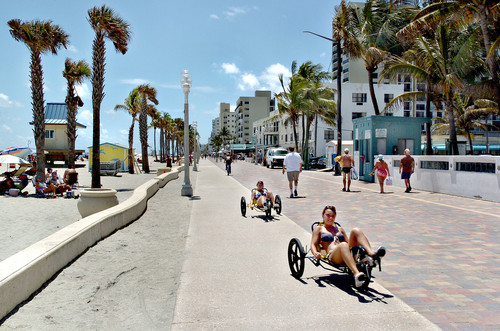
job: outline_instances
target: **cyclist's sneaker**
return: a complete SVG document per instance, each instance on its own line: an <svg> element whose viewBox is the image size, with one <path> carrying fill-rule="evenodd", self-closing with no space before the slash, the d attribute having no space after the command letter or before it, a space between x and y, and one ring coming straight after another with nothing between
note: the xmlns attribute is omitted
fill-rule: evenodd
<svg viewBox="0 0 500 331"><path fill-rule="evenodd" d="M386 250L384 246L380 246L375 253L374 257L380 258L384 256L385 256L386 252Z"/></svg>
<svg viewBox="0 0 500 331"><path fill-rule="evenodd" d="M361 287L364 283L366 279L366 277L364 273L360 272L355 277L355 287L357 288Z"/></svg>
<svg viewBox="0 0 500 331"><path fill-rule="evenodd" d="M291 192L290 197L291 198L295 197L294 196Z"/></svg>

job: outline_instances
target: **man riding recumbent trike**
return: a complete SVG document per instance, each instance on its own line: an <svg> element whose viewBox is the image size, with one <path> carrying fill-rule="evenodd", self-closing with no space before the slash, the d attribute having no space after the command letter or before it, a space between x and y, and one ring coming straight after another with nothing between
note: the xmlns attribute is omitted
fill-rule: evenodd
<svg viewBox="0 0 500 331"><path fill-rule="evenodd" d="M326 206L323 211L323 222L314 222L311 227L312 231L311 248L308 250L302 246L299 239L295 238L291 239L288 246L288 260L290 269L293 276L298 279L303 275L305 266L305 258L309 259L314 265L322 267L327 270L344 272L348 274L350 279L351 285L360 290L366 290L369 285L372 274L372 269L378 265L381 272L381 258L385 255L386 251L384 247L380 246L376 251L373 251L368 240L361 229L357 228L352 229L349 237L339 223L335 222L336 210L334 206Z"/></svg>
<svg viewBox="0 0 500 331"><path fill-rule="evenodd" d="M274 196L271 191L267 190L264 186L263 181L258 181L256 187L251 192L250 203L247 205L245 197L241 197L240 205L241 211L242 216L246 216L247 207L250 207L250 209L255 209L258 211L264 212L266 214L266 218L271 218L271 212L273 208L277 214L280 214L282 209L282 203L281 199L279 195Z"/></svg>

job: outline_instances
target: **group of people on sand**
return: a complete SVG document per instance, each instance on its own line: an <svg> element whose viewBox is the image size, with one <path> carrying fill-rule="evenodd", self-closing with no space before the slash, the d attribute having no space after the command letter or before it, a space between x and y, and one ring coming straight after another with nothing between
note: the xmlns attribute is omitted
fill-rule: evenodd
<svg viewBox="0 0 500 331"><path fill-rule="evenodd" d="M37 194L53 193L53 197L56 198L58 193L62 197L65 192L72 192L72 184L70 180L70 174L77 172L74 168L67 169L64 173L63 178L59 177L58 173L51 168L48 168L45 177L41 175L37 175L35 178L35 187ZM73 194L67 194L70 198Z"/></svg>

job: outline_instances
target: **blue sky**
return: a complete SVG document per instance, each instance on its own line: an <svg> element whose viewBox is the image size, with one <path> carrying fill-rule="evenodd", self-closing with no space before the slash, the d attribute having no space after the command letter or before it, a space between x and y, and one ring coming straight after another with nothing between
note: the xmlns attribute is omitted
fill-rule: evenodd
<svg viewBox="0 0 500 331"><path fill-rule="evenodd" d="M340 1L304 0L186 0L182 1L160 0L131 1L127 0L101 1L27 0L5 2L0 13L0 43L2 47L0 54L1 77L0 82L0 150L13 146L34 146L32 127L28 124L32 119L31 97L29 75L29 51L23 43L15 41L9 33L8 20L16 18L26 21L36 19L49 20L62 27L69 36L70 46L54 55L48 54L43 57L45 102L64 102L66 94L66 82L61 73L67 57L74 61L85 60L90 64L94 33L87 21L87 11L94 6L107 5L131 25L132 36L127 53L123 55L115 52L112 43L106 42L105 96L101 106L101 141L127 145L127 133L132 118L127 113L113 110L115 105L122 103L132 89L147 82L157 89L158 111L169 113L174 118L183 116L184 97L180 84L181 73L185 68L192 73L192 87L189 95L190 122L197 120L202 143L206 143L211 131L212 119L218 115L220 102L231 103L232 109L239 96L253 96L256 89L268 89L279 93L278 74L289 75L292 61L296 60L299 64L309 60L323 65L324 69L330 69L331 45L327 41L302 32L308 30L330 36L334 8ZM77 148L86 148L92 144L92 117L91 84L88 80L77 89L85 104L79 111L77 120L88 128L78 131ZM138 129L136 125L134 148L139 149ZM149 130L149 142L153 146L153 131Z"/></svg>

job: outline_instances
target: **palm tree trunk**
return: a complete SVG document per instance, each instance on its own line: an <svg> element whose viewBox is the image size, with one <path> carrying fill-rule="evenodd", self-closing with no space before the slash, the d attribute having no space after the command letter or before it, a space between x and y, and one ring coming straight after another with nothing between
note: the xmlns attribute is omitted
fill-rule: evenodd
<svg viewBox="0 0 500 331"><path fill-rule="evenodd" d="M368 71L369 89L375 114L376 115L380 115L380 113L377 100L375 94L374 89L373 78L373 74L374 70L366 70Z"/></svg>
<svg viewBox="0 0 500 331"><path fill-rule="evenodd" d="M148 146L147 127L146 98L143 94L142 101L141 112L139 116L140 138L142 150L142 168L145 173L150 173L148 158L148 152L147 148Z"/></svg>
<svg viewBox="0 0 500 331"><path fill-rule="evenodd" d="M429 120L429 122L425 123L426 137L426 155L433 155L432 143L431 128L431 122L432 114L430 109L431 103L431 94L427 92L426 99L426 116ZM429 83L428 83L427 89L430 90Z"/></svg>
<svg viewBox="0 0 500 331"><path fill-rule="evenodd" d="M93 44L93 62L92 83L93 91L92 89L93 112L93 135L92 168L91 188L101 188L100 175L100 108L102 100L104 96L103 90L104 86L105 60L105 45L103 33L97 32Z"/></svg>
<svg viewBox="0 0 500 331"><path fill-rule="evenodd" d="M129 145L128 152L128 170L130 174L134 174L135 173L134 166L134 160L135 158L133 154L133 136L134 132L135 116L133 116L132 119L132 123L129 129L128 141Z"/></svg>
<svg viewBox="0 0 500 331"><path fill-rule="evenodd" d="M342 86L341 75L342 71L341 60L342 62L341 55L341 47L340 40L338 40L336 45L337 49L337 62L338 66L337 67L337 151L336 149L337 156L341 155L342 151L342 111L341 107L342 99ZM337 161L335 171L335 175L340 175L340 165Z"/></svg>
<svg viewBox="0 0 500 331"><path fill-rule="evenodd" d="M31 78L31 88L33 104L33 117L34 135L37 152L37 176L43 176L45 179L45 156L44 152L45 142L45 114L44 105L43 82L43 71L41 63L41 58L39 53L31 53L31 62L30 66L31 72L30 74Z"/></svg>
<svg viewBox="0 0 500 331"><path fill-rule="evenodd" d="M74 85L73 81L69 80L68 83L68 88L66 100L67 110L67 132L66 130L68 141L68 168L72 169L75 168L75 151L76 129L76 99L74 95Z"/></svg>
<svg viewBox="0 0 500 331"><path fill-rule="evenodd" d="M469 144L470 148L470 155L474 155L474 152L472 138L470 133L467 129L466 132L465 132L468 139Z"/></svg>
<svg viewBox="0 0 500 331"><path fill-rule="evenodd" d="M298 142L297 131L296 124L295 120L292 120L292 124L294 137L295 143L295 151L297 152L299 151L298 146Z"/></svg>
<svg viewBox="0 0 500 331"><path fill-rule="evenodd" d="M449 125L450 135L450 149L451 155L459 155L458 146L457 140L456 129L454 114L454 108L450 101L449 100L446 104L447 108Z"/></svg>
<svg viewBox="0 0 500 331"><path fill-rule="evenodd" d="M490 70L492 81L494 85L495 100L500 113L500 85L498 73L498 62L496 56L492 56L486 59L487 64ZM485 49L486 54L488 54L491 48L491 39L488 30L488 23L489 21L486 12L486 8L483 7L478 13L479 17L479 22L481 27Z"/></svg>
<svg viewBox="0 0 500 331"><path fill-rule="evenodd" d="M156 144L156 126L153 126L154 140L154 151L155 161L158 161Z"/></svg>

